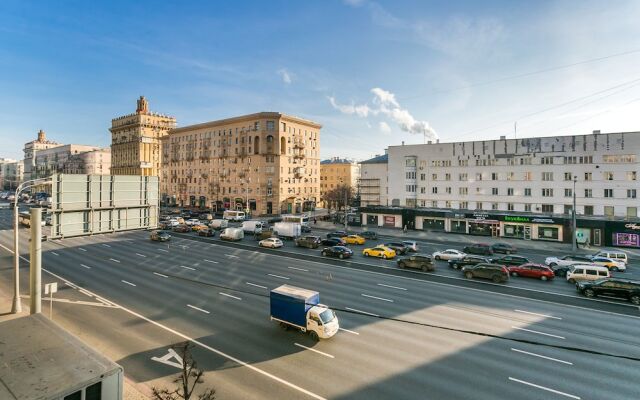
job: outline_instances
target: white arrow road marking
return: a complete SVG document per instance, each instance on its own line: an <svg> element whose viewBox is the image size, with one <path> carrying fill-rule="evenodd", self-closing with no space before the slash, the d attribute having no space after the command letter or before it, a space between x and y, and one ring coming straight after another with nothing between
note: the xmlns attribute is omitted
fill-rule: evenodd
<svg viewBox="0 0 640 400"><path fill-rule="evenodd" d="M137 287L137 285L127 281L123 280L120 280L124 283L135 287L136 285Z"/></svg>
<svg viewBox="0 0 640 400"><path fill-rule="evenodd" d="M165 249L157 249L158 251L167 252L168 254L169 251Z"/></svg>
<svg viewBox="0 0 640 400"><path fill-rule="evenodd" d="M108 244L103 244L105 243L101 244L106 247L112 247Z"/></svg>
<svg viewBox="0 0 640 400"><path fill-rule="evenodd" d="M183 368L183 360L172 348L168 348L168 353L162 357L152 357L151 360L155 361L171 366L181 369ZM171 361L171 359L175 359L175 361Z"/></svg>
<svg viewBox="0 0 640 400"><path fill-rule="evenodd" d="M189 304L186 305L191 308L207 314L211 313L210 312L206 310L200 308Z"/></svg>
<svg viewBox="0 0 640 400"><path fill-rule="evenodd" d="M294 343L294 345L314 352L322 355L329 358L335 358L333 355L326 353L320 351L306 346L302 345L298 343Z"/></svg>
<svg viewBox="0 0 640 400"><path fill-rule="evenodd" d="M59 254L55 252L51 251L53 252L50 253L56 256L59 256Z"/></svg>
<svg viewBox="0 0 640 400"><path fill-rule="evenodd" d="M230 254L225 254L226 257L233 258L239 258L238 256Z"/></svg>
<svg viewBox="0 0 640 400"><path fill-rule="evenodd" d="M86 252L87 250L83 248L77 248L81 251Z"/></svg>

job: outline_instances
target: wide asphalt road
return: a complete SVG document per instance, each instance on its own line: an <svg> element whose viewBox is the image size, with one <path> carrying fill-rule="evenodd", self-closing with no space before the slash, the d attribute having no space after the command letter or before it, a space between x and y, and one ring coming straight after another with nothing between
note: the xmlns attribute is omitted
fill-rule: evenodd
<svg viewBox="0 0 640 400"><path fill-rule="evenodd" d="M280 250L262 252L174 236L170 243L149 242L147 232L135 232L43 243L43 263L46 269L118 306L156 323L155 328L171 329L198 340L200 347L196 356L204 370L224 372L229 382L218 381L226 398L447 399L539 399L544 398L621 399L640 398L638 360L619 357L640 358L640 318L629 311L636 308L606 303L615 310L601 311L557 302L562 296L553 295L546 301L423 279L421 274L392 274L383 268L352 268L349 264L335 265L316 257L292 258ZM284 283L320 291L322 301L337 310L343 330L332 339L315 343L302 333L282 331L269 320L268 291ZM152 380L176 371L150 358L159 353L143 348L118 361L134 379ZM112 332L101 339L118 343L127 335L147 335L147 328L133 322L119 326L120 336ZM11 231L0 232L0 251L8 255ZM22 229L22 243L26 245L26 230Z"/></svg>

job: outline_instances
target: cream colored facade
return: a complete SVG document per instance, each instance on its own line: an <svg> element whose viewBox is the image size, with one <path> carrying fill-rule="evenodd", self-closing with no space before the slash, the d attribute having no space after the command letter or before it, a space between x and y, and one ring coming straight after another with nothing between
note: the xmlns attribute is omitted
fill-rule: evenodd
<svg viewBox="0 0 640 400"><path fill-rule="evenodd" d="M26 143L24 147L24 180L30 180L35 179L40 177L36 170L36 159L40 151L42 151L62 146L62 144L48 140L44 131L40 129L36 140Z"/></svg>
<svg viewBox="0 0 640 400"><path fill-rule="evenodd" d="M94 150L71 155L68 161L64 164L63 172L69 174L107 175L110 175L111 159L111 152L110 148L102 148Z"/></svg>
<svg viewBox="0 0 640 400"><path fill-rule="evenodd" d="M23 173L24 175L23 167L24 165L23 160L18 161L9 159L0 159L0 190L7 190L14 189L24 180Z"/></svg>
<svg viewBox="0 0 640 400"><path fill-rule="evenodd" d="M346 184L351 186L356 193L357 189L360 168L358 164L352 160L336 158L321 161L320 170L320 193L321 199L323 198L325 193L341 185ZM328 206L322 202L322 207Z"/></svg>
<svg viewBox="0 0 640 400"><path fill-rule="evenodd" d="M128 175L159 176L161 157L161 138L166 136L170 130L176 127L176 119L172 117L155 113L149 111L147 101L142 95L137 101L137 108L135 113L113 119L110 131L112 135L111 154L111 175Z"/></svg>
<svg viewBox="0 0 640 400"><path fill-rule="evenodd" d="M314 122L275 112L263 112L174 129L162 141L163 150L162 157L161 196L165 204L206 208L248 209L254 216L301 212L313 209L320 198L320 125Z"/></svg>

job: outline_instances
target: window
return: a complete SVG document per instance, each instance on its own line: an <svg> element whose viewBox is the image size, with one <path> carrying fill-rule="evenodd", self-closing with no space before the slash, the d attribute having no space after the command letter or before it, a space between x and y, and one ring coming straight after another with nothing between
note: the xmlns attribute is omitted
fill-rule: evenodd
<svg viewBox="0 0 640 400"><path fill-rule="evenodd" d="M543 188L542 191L542 197L553 197L553 189L549 188Z"/></svg>
<svg viewBox="0 0 640 400"><path fill-rule="evenodd" d="M406 185L406 192L416 192L416 185Z"/></svg>
<svg viewBox="0 0 640 400"><path fill-rule="evenodd" d="M589 205L585 205L584 208L584 215L593 215L594 213L594 211L593 206Z"/></svg>
<svg viewBox="0 0 640 400"><path fill-rule="evenodd" d="M498 180L498 173L494 173L496 172L492 173L492 180L494 181Z"/></svg>
<svg viewBox="0 0 640 400"><path fill-rule="evenodd" d="M628 189L627 192L627 198L634 198L635 200L637 191L636 189Z"/></svg>
<svg viewBox="0 0 640 400"><path fill-rule="evenodd" d="M498 188L492 188L492 195L498 195Z"/></svg>
<svg viewBox="0 0 640 400"><path fill-rule="evenodd" d="M433 208L437 208L438 206L438 202L434 200L434 201L431 202L432 209Z"/></svg>
<svg viewBox="0 0 640 400"><path fill-rule="evenodd" d="M415 167L416 165L416 158L412 157L406 157L405 162L405 166L410 167Z"/></svg>
<svg viewBox="0 0 640 400"><path fill-rule="evenodd" d="M468 203L467 201L463 201L459 203L459 208L462 209L468 209Z"/></svg>
<svg viewBox="0 0 640 400"><path fill-rule="evenodd" d="M514 211L514 204L512 203L508 203L507 206L507 210L510 211Z"/></svg>
<svg viewBox="0 0 640 400"><path fill-rule="evenodd" d="M543 172L542 175L542 181L553 181L553 172Z"/></svg>
<svg viewBox="0 0 640 400"><path fill-rule="evenodd" d="M533 177L533 173L531 172L525 172L524 175L524 180L527 181L531 181Z"/></svg>
<svg viewBox="0 0 640 400"><path fill-rule="evenodd" d="M572 181L572 173L570 172L565 172L564 175L564 180L567 181Z"/></svg>
<svg viewBox="0 0 640 400"><path fill-rule="evenodd" d="M452 188L450 187L446 187L446 192L447 194L451 194L452 192Z"/></svg>
<svg viewBox="0 0 640 400"><path fill-rule="evenodd" d="M614 206L604 206L604 215L610 217L614 216Z"/></svg>
<svg viewBox="0 0 640 400"><path fill-rule="evenodd" d="M614 176L613 172L603 172L604 178L604 180L614 180Z"/></svg>
<svg viewBox="0 0 640 400"><path fill-rule="evenodd" d="M437 180L437 174L432 174L432 180L435 180L433 181Z"/></svg>
<svg viewBox="0 0 640 400"><path fill-rule="evenodd" d="M613 189L604 189L604 197L607 198L613 198Z"/></svg>
<svg viewBox="0 0 640 400"><path fill-rule="evenodd" d="M637 217L637 207L627 207L627 217L629 218L633 218Z"/></svg>
<svg viewBox="0 0 640 400"><path fill-rule="evenodd" d="M77 391L64 397L64 400L81 400L82 396L82 392L81 391Z"/></svg>
<svg viewBox="0 0 640 400"><path fill-rule="evenodd" d="M572 212L572 205L564 205L564 214L571 214Z"/></svg>
<svg viewBox="0 0 640 400"><path fill-rule="evenodd" d="M275 122L273 121L266 121L266 129L269 131L274 131L275 129Z"/></svg>
<svg viewBox="0 0 640 400"><path fill-rule="evenodd" d="M462 173L460 174L459 175L459 181L467 181L468 179L468 174L466 173Z"/></svg>
<svg viewBox="0 0 640 400"><path fill-rule="evenodd" d="M529 212L531 212L531 204L528 204L528 203L524 205L524 211Z"/></svg>
<svg viewBox="0 0 640 400"><path fill-rule="evenodd" d="M426 179L426 174L422 173L420 175L420 179L421 181L425 181Z"/></svg>
<svg viewBox="0 0 640 400"><path fill-rule="evenodd" d="M552 204L542 204L542 212L551 213L555 212L554 211L554 205Z"/></svg>
<svg viewBox="0 0 640 400"><path fill-rule="evenodd" d="M507 172L507 180L514 180L515 178L515 173L513 172Z"/></svg>
<svg viewBox="0 0 640 400"><path fill-rule="evenodd" d="M477 202L476 205L476 209L479 210L483 210L483 203L481 202Z"/></svg>
<svg viewBox="0 0 640 400"><path fill-rule="evenodd" d="M482 173L476 173L476 181L482 181Z"/></svg>
<svg viewBox="0 0 640 400"><path fill-rule="evenodd" d="M445 179L446 181L450 181L451 179L451 175L450 173L446 173L445 175Z"/></svg>
<svg viewBox="0 0 640 400"><path fill-rule="evenodd" d="M525 188L524 191L524 196L529 197L531 196L531 188Z"/></svg>
<svg viewBox="0 0 640 400"><path fill-rule="evenodd" d="M432 187L432 194L437 194L438 192L438 188L436 187Z"/></svg>
<svg viewBox="0 0 640 400"><path fill-rule="evenodd" d="M498 203L492 203L491 208L493 210L498 210Z"/></svg>
<svg viewBox="0 0 640 400"><path fill-rule="evenodd" d="M593 197L592 194L592 189L585 189L584 192L584 196L585 198L589 198Z"/></svg>
<svg viewBox="0 0 640 400"><path fill-rule="evenodd" d="M420 193L422 194L426 194L426 189L425 187L421 187L420 189Z"/></svg>
<svg viewBox="0 0 640 400"><path fill-rule="evenodd" d="M636 157L636 155L603 155L603 162L606 163L635 163Z"/></svg>
<svg viewBox="0 0 640 400"><path fill-rule="evenodd" d="M572 197L573 195L573 190L570 188L565 188L564 191L564 196L567 197Z"/></svg>
<svg viewBox="0 0 640 400"><path fill-rule="evenodd" d="M451 201L448 201L448 199L445 203L445 208L451 208Z"/></svg>
<svg viewBox="0 0 640 400"><path fill-rule="evenodd" d="M630 171L626 173L627 180L633 181L637 180L637 175L636 171Z"/></svg>
<svg viewBox="0 0 640 400"><path fill-rule="evenodd" d="M508 188L507 191L507 195L509 196L513 196L514 194L514 189L512 188Z"/></svg>
<svg viewBox="0 0 640 400"><path fill-rule="evenodd" d="M553 157L551 156L546 156L541 158L541 164L547 165L548 164L553 164Z"/></svg>
<svg viewBox="0 0 640 400"><path fill-rule="evenodd" d="M85 400L101 400L102 396L102 383L101 381L89 386L85 389Z"/></svg>
<svg viewBox="0 0 640 400"><path fill-rule="evenodd" d="M468 187L460 187L459 190L459 194L462 195L467 195L468 193Z"/></svg>
<svg viewBox="0 0 640 400"><path fill-rule="evenodd" d="M592 181L592 173L590 172L585 172L584 175L584 180L587 181Z"/></svg>

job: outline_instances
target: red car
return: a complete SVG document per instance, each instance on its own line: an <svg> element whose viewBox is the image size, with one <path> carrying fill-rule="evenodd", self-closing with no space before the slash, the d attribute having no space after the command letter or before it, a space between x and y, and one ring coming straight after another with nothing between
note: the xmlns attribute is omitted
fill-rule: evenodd
<svg viewBox="0 0 640 400"><path fill-rule="evenodd" d="M527 263L517 266L512 266L508 267L509 273L513 276L519 276L536 278L545 281L553 279L555 275L552 269L544 265L532 263Z"/></svg>

